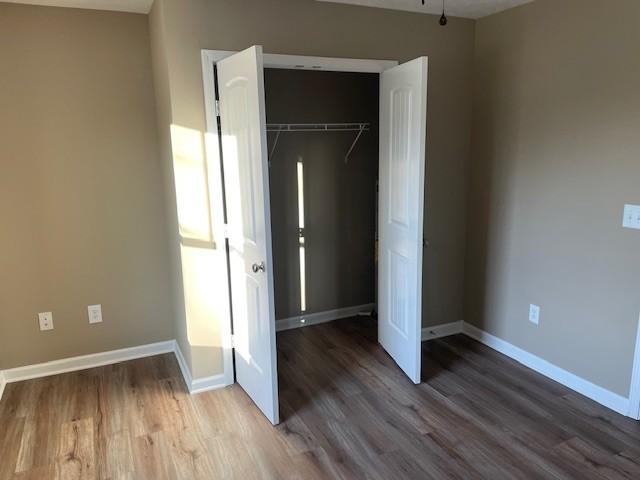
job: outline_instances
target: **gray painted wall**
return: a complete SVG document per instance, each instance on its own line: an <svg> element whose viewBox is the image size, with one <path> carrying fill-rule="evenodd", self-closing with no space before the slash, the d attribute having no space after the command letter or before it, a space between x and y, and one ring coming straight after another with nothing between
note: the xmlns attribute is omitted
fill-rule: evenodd
<svg viewBox="0 0 640 480"><path fill-rule="evenodd" d="M624 396L628 395L640 305L640 232L621 228L624 203L640 203L640 136L638 132L640 124L640 2L633 0L539 0L528 5L478 21L476 29L476 79L469 207L466 320L575 374ZM529 303L541 305L540 326L528 322Z"/></svg>
<svg viewBox="0 0 640 480"><path fill-rule="evenodd" d="M343 159L355 137L355 132L321 133L284 133L280 135L271 164L270 174L276 318L286 318L300 314L299 252L298 233L297 162L302 160L304 167L306 275L307 295L307 312L312 313L375 302L375 249L376 185L378 166L379 75L268 69L265 73L267 123L325 123L370 122L372 129L361 136L347 163ZM270 149L276 134L270 134L268 139Z"/></svg>

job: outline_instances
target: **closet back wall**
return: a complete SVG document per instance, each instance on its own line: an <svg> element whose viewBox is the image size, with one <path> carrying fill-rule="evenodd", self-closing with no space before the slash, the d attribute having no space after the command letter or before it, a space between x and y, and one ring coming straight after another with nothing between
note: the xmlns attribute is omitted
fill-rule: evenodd
<svg viewBox="0 0 640 480"><path fill-rule="evenodd" d="M378 136L379 74L364 74L267 69L265 73L267 123L343 123L364 122L371 123L371 130L363 133L345 164L345 156L358 132L311 132L281 133L271 161L270 173L276 319L300 315L300 277L299 264L297 162L303 162L304 180L306 274L306 312L313 313L375 302L375 243L376 185L378 166ZM270 132L268 138L270 150L277 135Z"/></svg>

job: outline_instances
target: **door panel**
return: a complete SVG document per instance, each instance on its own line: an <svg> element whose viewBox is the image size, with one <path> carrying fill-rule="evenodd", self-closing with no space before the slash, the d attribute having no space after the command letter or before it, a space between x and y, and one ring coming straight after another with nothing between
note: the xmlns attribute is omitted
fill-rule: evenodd
<svg viewBox="0 0 640 480"><path fill-rule="evenodd" d="M379 200L380 261L378 278L379 342L414 383L420 383L421 358L423 213L424 206L426 123L427 73L427 57L422 57L388 70L381 74Z"/></svg>
<svg viewBox="0 0 640 480"><path fill-rule="evenodd" d="M223 156L229 237L229 249L235 361L237 381L273 424L279 423L272 260L270 218L262 48L255 46L220 61L217 65Z"/></svg>
<svg viewBox="0 0 640 480"><path fill-rule="evenodd" d="M390 206L389 212L390 220L400 226L409 227L409 200L410 191L404 187L408 184L410 171L409 166L409 154L410 142L408 125L411 119L411 90L406 88L398 88L390 92L392 110L389 117L390 125L390 178L389 198Z"/></svg>

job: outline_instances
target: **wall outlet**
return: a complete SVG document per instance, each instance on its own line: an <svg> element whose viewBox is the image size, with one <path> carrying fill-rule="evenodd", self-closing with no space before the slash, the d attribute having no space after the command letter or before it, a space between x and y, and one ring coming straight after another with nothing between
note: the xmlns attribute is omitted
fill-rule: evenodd
<svg viewBox="0 0 640 480"><path fill-rule="evenodd" d="M627 204L624 208L623 227L627 228L636 229L640 230L640 205L631 205Z"/></svg>
<svg viewBox="0 0 640 480"><path fill-rule="evenodd" d="M539 324L540 311L540 307L536 305L532 304L530 305L529 314L529 321L537 325Z"/></svg>
<svg viewBox="0 0 640 480"><path fill-rule="evenodd" d="M88 313L89 323L91 324L100 323L104 320L102 320L102 316L101 305L92 305L88 306Z"/></svg>
<svg viewBox="0 0 640 480"><path fill-rule="evenodd" d="M54 328L52 313L53 312L43 312L38 314L39 324L39 325L41 331L53 330Z"/></svg>

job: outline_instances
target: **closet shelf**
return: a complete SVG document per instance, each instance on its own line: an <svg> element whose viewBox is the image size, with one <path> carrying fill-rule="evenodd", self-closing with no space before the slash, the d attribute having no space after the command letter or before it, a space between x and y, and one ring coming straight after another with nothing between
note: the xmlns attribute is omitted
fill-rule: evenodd
<svg viewBox="0 0 640 480"><path fill-rule="evenodd" d="M267 132L309 132L313 131L317 132L328 131L368 131L370 128L370 123L289 123L285 124L267 124Z"/></svg>
<svg viewBox="0 0 640 480"><path fill-rule="evenodd" d="M350 155L363 132L370 130L370 123L289 123L285 124L266 124L267 132L275 132L276 134L273 145L269 154L269 163L270 163L276 148L280 134L284 132L343 132L354 131L358 132L345 157L345 163L347 163Z"/></svg>

